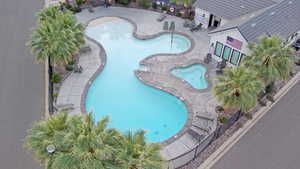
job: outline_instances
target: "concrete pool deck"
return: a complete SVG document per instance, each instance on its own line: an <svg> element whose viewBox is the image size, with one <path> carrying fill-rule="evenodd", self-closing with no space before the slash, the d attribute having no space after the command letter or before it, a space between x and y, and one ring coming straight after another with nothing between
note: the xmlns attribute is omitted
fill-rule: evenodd
<svg viewBox="0 0 300 169"><path fill-rule="evenodd" d="M139 62L146 67L148 71L136 71L137 77L146 84L165 91L176 96L184 102L188 108L189 112L189 121L186 126L181 132L165 143L162 152L163 157L168 161L194 148L199 143L185 131L194 123L194 116L202 117L197 119L197 123L200 123L203 128L203 134L207 136L215 130L217 123L217 116L214 110L217 103L210 89L198 90L192 88L190 84L172 75L171 70L177 67L183 67L197 63L201 64L209 48L209 38L206 32L201 32L191 33L188 29L183 27L183 20L176 17L168 16L166 20L176 22L176 32L183 32L193 39L195 44L193 49L187 53L176 55L153 55ZM69 113L74 114L82 113L83 108L82 103L85 98L87 87L91 84L93 80L100 72L99 67L104 67L105 63L105 52L101 46L92 40L87 40L87 44L91 47L92 51L88 53L81 54L79 58L79 63L83 68L83 72L79 74L72 73L63 83L60 89L59 95L57 99L57 105L64 104L74 104L74 109ZM85 25L94 19L106 16L104 20L97 20L97 22L90 22L93 24L99 24L113 16L117 17L126 18L134 22L137 28L135 34L141 37L150 38L162 32L163 22L157 22L156 19L160 13L137 9L113 7L109 8L98 7L94 9L95 13L90 13L86 10L76 15L78 20ZM210 80L210 87L215 83L212 79L215 75L212 66L205 65L208 69L208 76Z"/></svg>

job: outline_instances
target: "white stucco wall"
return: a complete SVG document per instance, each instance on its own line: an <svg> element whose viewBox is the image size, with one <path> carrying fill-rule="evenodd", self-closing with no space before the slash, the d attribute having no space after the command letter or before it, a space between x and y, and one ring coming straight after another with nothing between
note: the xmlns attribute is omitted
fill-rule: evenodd
<svg viewBox="0 0 300 169"><path fill-rule="evenodd" d="M210 13L207 11L197 8L195 10L195 22L198 26L199 23L202 23L203 25L202 27L206 29L208 28Z"/></svg>
<svg viewBox="0 0 300 169"><path fill-rule="evenodd" d="M210 52L215 60L220 61L222 60L222 58L214 55L214 49L217 41L232 48L233 49L237 50L242 53L248 55L250 52L248 48L247 49L248 44L247 42L238 30L239 29L232 29L228 30L220 32L209 34L211 38L210 41ZM227 36L229 36L233 38L243 42L243 44L241 50L235 48L231 46L226 44L227 38ZM228 62L229 65L233 65L231 64ZM212 45L212 44L214 44L213 48Z"/></svg>
<svg viewBox="0 0 300 169"><path fill-rule="evenodd" d="M209 21L211 13L207 11L203 10L199 8L195 8L195 22L198 26L199 23L202 23L203 25L202 27L206 29L208 28ZM221 22L220 26L222 26L227 23L228 23L228 19L227 21L226 19L215 16L213 16L212 23L216 18L216 20L220 20L221 18Z"/></svg>
<svg viewBox="0 0 300 169"><path fill-rule="evenodd" d="M299 31L294 33L294 35L294 36L291 36L287 39L288 43L287 45L291 45L293 43L298 39L300 38L300 29ZM296 35L297 33L297 36L295 36Z"/></svg>
<svg viewBox="0 0 300 169"><path fill-rule="evenodd" d="M223 18L222 18L220 27L221 26L222 26L228 23L230 21L228 20L227 20Z"/></svg>

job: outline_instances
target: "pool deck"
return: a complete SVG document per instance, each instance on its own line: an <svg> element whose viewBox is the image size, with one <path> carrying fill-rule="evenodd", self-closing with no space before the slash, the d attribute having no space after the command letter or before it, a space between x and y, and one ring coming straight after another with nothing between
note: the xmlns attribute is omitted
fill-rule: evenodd
<svg viewBox="0 0 300 169"><path fill-rule="evenodd" d="M204 64L208 69L207 75L209 82L209 88L202 90L196 90L188 83L176 77L170 73L174 68L186 66L197 63L201 64L209 48L209 38L206 32L201 32L191 33L188 29L183 27L183 20L176 17L168 16L166 20L175 22L177 32L181 32L194 40L193 48L189 51L182 54L158 55L150 56L140 62L140 64L145 66L147 70L140 70L135 72L138 78L143 82L151 86L167 92L181 99L187 106L189 113L189 120L182 131L172 138L163 143L164 147L161 153L167 161L187 152L197 145L198 143L193 137L186 132L195 122L201 125L203 135L207 136L215 130L217 123L217 115L214 110L217 103L210 88L216 82L212 79L215 79L214 66ZM92 51L88 53L81 54L79 58L79 63L83 68L83 72L80 74L73 73L62 83L57 100L57 105L70 104L74 104L74 109L69 113L74 114L84 112L84 105L86 93L88 88L96 77L102 70L105 65L106 56L102 46L91 39L87 39L87 44L91 47ZM106 16L104 20L98 20L90 23L93 24L101 24L108 17L120 17L130 21L136 26L136 31L134 35L140 38L146 39L156 36L162 32L163 22L157 22L156 19L160 13L137 9L113 7L107 8L99 7L94 9L94 13L90 13L86 10L76 15L78 20L85 25L94 19ZM197 115L198 118L193 118Z"/></svg>

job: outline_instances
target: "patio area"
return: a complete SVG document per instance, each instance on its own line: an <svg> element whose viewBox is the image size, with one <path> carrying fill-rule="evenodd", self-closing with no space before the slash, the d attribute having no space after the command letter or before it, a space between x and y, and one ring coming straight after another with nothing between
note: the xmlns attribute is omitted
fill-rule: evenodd
<svg viewBox="0 0 300 169"><path fill-rule="evenodd" d="M185 103L189 112L189 119L184 129L168 141L163 143L164 147L161 153L166 160L171 161L194 149L201 142L207 140L215 130L217 125L217 115L215 112L215 108L218 104L210 88L215 84L215 63L206 64L202 63L206 55L209 51L209 38L206 31L202 31L192 32L183 26L184 20L180 18L168 15L165 21L169 22L174 21L176 32L183 33L193 40L193 49L183 54L157 55L150 56L139 63L148 69L135 72L136 76L143 82L151 86L167 92L177 97ZM91 39L87 39L87 45L91 47L91 52L84 53L80 55L78 64L83 67L83 73L73 73L62 83L56 103L57 105L72 104L74 108L70 113L75 114L85 112L84 107L85 98L87 90L97 75L101 72L105 65L106 59L105 52L101 45ZM107 8L101 7L97 7L92 14L87 9L77 14L78 21L86 25L95 18L106 17L112 17L123 18L130 21L134 21L136 28L135 36L142 39L147 39L155 36L163 32L163 22L157 22L156 20L162 13L130 8L114 7ZM209 83L209 89L197 90L191 87L188 83L183 80L171 75L171 70L178 67L184 67L196 63L205 65L208 71L207 76ZM169 164L169 168L175 168L187 162L190 159L183 159ZM189 132L191 130L196 131L202 139L196 139L194 135Z"/></svg>

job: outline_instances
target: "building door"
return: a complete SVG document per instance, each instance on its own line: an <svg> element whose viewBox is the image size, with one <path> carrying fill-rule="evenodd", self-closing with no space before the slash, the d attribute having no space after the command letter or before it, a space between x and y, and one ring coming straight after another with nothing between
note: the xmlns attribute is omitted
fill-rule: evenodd
<svg viewBox="0 0 300 169"><path fill-rule="evenodd" d="M227 61L230 59L230 55L231 55L232 48L231 48L227 46L225 46L223 51L222 58Z"/></svg>
<svg viewBox="0 0 300 169"><path fill-rule="evenodd" d="M216 20L214 20L213 27L218 27L220 25L220 21Z"/></svg>
<svg viewBox="0 0 300 169"><path fill-rule="evenodd" d="M211 13L209 17L209 22L208 27L211 27L212 25L213 19L214 17Z"/></svg>
<svg viewBox="0 0 300 169"><path fill-rule="evenodd" d="M216 17L215 15L213 22L213 27L219 27L221 23L221 18L220 17Z"/></svg>

